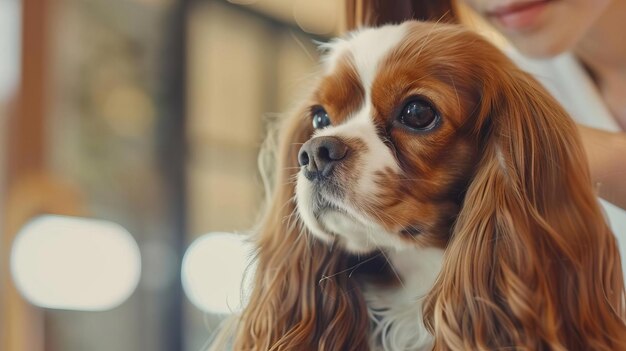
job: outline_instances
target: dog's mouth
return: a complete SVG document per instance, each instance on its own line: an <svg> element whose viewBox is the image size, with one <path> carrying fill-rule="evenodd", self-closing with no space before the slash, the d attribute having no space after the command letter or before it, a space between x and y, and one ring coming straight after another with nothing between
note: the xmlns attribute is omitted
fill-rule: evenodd
<svg viewBox="0 0 626 351"><path fill-rule="evenodd" d="M318 205L320 208L326 206L333 206L339 208L340 206L336 204L341 203L345 199L347 191L346 187L342 185L335 180L332 181L309 183L313 196L314 205Z"/></svg>
<svg viewBox="0 0 626 351"><path fill-rule="evenodd" d="M350 213L344 204L345 200L345 195L343 191L338 191L335 187L321 186L314 185L312 189L310 204L310 208L314 218L322 225L325 217L330 214L338 214L356 219Z"/></svg>
<svg viewBox="0 0 626 351"><path fill-rule="evenodd" d="M324 215L331 213L339 214L358 222L362 222L362 219L350 214L350 212L336 201L328 198L319 192L315 192L316 196L312 206L314 218L319 222L323 219ZM403 226L398 232L399 235L404 236L416 237L424 232L424 228L418 224ZM362 224L366 226L366 223ZM331 234L337 234L336 232Z"/></svg>
<svg viewBox="0 0 626 351"><path fill-rule="evenodd" d="M320 221L323 216L331 212L335 212L347 215L347 211L340 206L318 192L316 192L316 195L312 205L312 211L314 216L316 220Z"/></svg>
<svg viewBox="0 0 626 351"><path fill-rule="evenodd" d="M364 199L351 198L345 187L331 188L325 185L320 186L300 178L296 199L301 219L309 231L317 237L328 243L336 243L348 252L362 254L368 254L385 249L402 249L420 244L422 235L425 231L423 226L418 224L399 226L400 223L390 228L385 223L380 221L381 213L372 214L363 210L369 206Z"/></svg>
<svg viewBox="0 0 626 351"><path fill-rule="evenodd" d="M304 206L299 206L301 211L305 211L309 213L308 220L305 219L304 224L315 233L320 234L340 243L350 251L364 253L373 251L377 246L372 242L368 233L373 225L366 217L359 213L349 209L344 203L344 198L331 195L324 191L318 191L315 189L311 194L311 198L298 198L298 202L302 201L309 204Z"/></svg>
<svg viewBox="0 0 626 351"><path fill-rule="evenodd" d="M355 223L362 223L358 220L346 210L346 209L324 197L320 197L320 199L316 200L312 208L313 216L318 224L323 228L325 232L335 237L341 237L343 232L348 230L351 228L337 228L337 226L332 224L333 219L344 218L346 222L351 223L353 227Z"/></svg>
<svg viewBox="0 0 626 351"><path fill-rule="evenodd" d="M428 229L418 221L412 221L408 223L402 223L396 220L385 220L386 216L390 216L377 209L379 205L374 194L358 194L348 185L336 178L323 182L311 182L301 173L297 182L296 191L296 201L301 220L308 230L317 237L328 243L336 242L348 252L366 254L382 249L401 249L421 245L423 234L428 233Z"/></svg>

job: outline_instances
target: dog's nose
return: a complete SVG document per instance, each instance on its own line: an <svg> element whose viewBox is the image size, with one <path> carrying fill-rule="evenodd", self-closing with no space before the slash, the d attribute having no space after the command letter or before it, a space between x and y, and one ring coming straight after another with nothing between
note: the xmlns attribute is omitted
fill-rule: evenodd
<svg viewBox="0 0 626 351"><path fill-rule="evenodd" d="M330 136L324 136L320 137L316 137L306 142L301 148L299 152L298 158L300 166L304 167L304 175L310 180L314 180L329 176L337 162L339 162L346 157L349 147L338 138Z"/></svg>

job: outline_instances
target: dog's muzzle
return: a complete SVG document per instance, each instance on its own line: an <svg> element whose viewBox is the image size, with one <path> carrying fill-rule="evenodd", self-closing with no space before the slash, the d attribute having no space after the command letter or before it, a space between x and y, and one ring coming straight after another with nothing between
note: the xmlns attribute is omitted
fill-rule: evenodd
<svg viewBox="0 0 626 351"><path fill-rule="evenodd" d="M298 159L300 166L303 167L303 173L308 180L314 182L323 181L329 178L332 174L335 167L346 158L349 152L349 147L339 138L331 136L319 136L311 139L303 144L299 152Z"/></svg>

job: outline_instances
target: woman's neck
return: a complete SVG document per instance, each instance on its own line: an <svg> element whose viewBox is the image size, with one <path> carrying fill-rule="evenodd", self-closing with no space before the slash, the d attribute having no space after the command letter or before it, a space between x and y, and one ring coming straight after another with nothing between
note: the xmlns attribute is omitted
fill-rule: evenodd
<svg viewBox="0 0 626 351"><path fill-rule="evenodd" d="M595 24L575 48L575 53L589 70L604 100L622 128L626 130L626 31L626 1L620 0L613 0Z"/></svg>

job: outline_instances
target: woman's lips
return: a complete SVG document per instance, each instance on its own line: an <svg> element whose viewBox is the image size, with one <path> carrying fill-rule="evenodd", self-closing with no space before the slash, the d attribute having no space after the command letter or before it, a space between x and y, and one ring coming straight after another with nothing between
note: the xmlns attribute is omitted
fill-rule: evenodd
<svg viewBox="0 0 626 351"><path fill-rule="evenodd" d="M529 28L536 24L540 16L547 7L550 0L535 0L515 3L508 5L500 6L488 11L487 12L488 17L492 18L500 25L505 28L513 30L521 30Z"/></svg>

